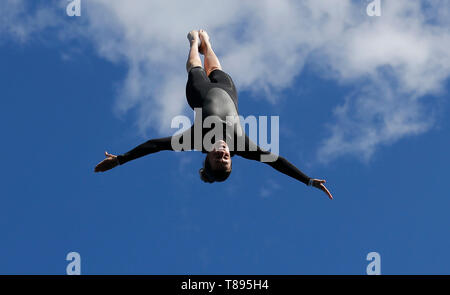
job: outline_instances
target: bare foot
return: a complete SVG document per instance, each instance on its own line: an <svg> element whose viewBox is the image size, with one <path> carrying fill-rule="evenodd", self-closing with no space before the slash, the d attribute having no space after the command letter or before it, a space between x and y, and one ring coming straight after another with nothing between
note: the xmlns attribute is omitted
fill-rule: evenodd
<svg viewBox="0 0 450 295"><path fill-rule="evenodd" d="M199 32L199 36L201 43L199 48L199 52L202 54L204 54L207 48L207 45L210 44L210 38L207 32L206 31L201 29Z"/></svg>
<svg viewBox="0 0 450 295"><path fill-rule="evenodd" d="M199 31L195 30L193 30L188 33L187 37L192 47L194 43L195 44L199 44L198 45L200 49L200 44L201 42L199 36Z"/></svg>

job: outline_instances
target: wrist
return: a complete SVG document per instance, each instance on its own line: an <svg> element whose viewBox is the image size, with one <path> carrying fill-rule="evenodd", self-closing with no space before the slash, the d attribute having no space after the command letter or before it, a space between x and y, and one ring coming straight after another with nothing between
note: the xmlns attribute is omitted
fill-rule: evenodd
<svg viewBox="0 0 450 295"><path fill-rule="evenodd" d="M310 178L307 185L310 186L312 186L314 182L314 179Z"/></svg>

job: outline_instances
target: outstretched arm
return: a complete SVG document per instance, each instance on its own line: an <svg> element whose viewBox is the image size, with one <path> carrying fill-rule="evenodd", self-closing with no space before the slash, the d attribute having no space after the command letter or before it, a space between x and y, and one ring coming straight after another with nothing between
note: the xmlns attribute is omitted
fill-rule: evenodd
<svg viewBox="0 0 450 295"><path fill-rule="evenodd" d="M269 152L263 150L258 147L258 151L250 151L238 152L236 153L244 158L261 162L265 163L269 165L275 169L280 172L296 179L302 182L307 185L310 183L311 178L305 174L296 167L282 156L277 157ZM278 158L274 161L266 162L261 161L261 155L267 155L267 156L271 155L275 158Z"/></svg>
<svg viewBox="0 0 450 295"><path fill-rule="evenodd" d="M262 149L254 143L245 135L245 141L246 151L238 151L235 153L247 159L254 160L265 163L269 165L275 169L280 172L296 179L304 183L309 186L313 186L323 191L327 194L330 199L334 199L331 194L324 185L325 180L315 179L311 178L301 171L286 159L281 156L277 156L269 152ZM277 159L274 161L266 162L261 160L264 154L267 158Z"/></svg>
<svg viewBox="0 0 450 295"><path fill-rule="evenodd" d="M190 126L192 127L181 133L177 133L172 136L148 140L148 141L144 143L139 145L131 150L121 155L116 156L105 152L106 159L105 159L98 164L97 165L94 170L96 172L103 172L111 169L117 166L117 165L121 165L127 162L144 156L149 154L154 153L165 150L175 150L172 146L172 142L178 143L182 142L190 137L192 138L191 133L194 127ZM187 146L182 149L178 149L178 147L175 147L176 150L189 150L192 145L192 141Z"/></svg>
<svg viewBox="0 0 450 295"><path fill-rule="evenodd" d="M111 169L119 165L123 164L127 162L146 155L164 150L171 150L171 137L163 137L165 138L152 139L138 146L124 154L118 156L105 152L106 159L97 164L94 170L96 172L103 172Z"/></svg>
<svg viewBox="0 0 450 295"><path fill-rule="evenodd" d="M151 139L144 143L139 145L131 150L121 155L117 156L118 163L121 165L127 162L144 156L150 154L158 152L164 150L172 150L171 145L171 137L163 137L165 138Z"/></svg>
<svg viewBox="0 0 450 295"><path fill-rule="evenodd" d="M286 159L280 156L279 155L277 160L273 162L265 162L277 170L285 174L297 179L301 181L309 186L313 186L323 191L328 195L329 199L333 199L331 194L325 186L324 183L327 181L319 179L314 179L307 176Z"/></svg>

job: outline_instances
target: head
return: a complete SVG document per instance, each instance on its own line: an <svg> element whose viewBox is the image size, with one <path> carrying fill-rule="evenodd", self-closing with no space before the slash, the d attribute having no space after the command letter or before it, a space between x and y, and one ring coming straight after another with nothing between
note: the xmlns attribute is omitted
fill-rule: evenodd
<svg viewBox="0 0 450 295"><path fill-rule="evenodd" d="M213 150L209 152L205 158L203 166L199 171L201 179L205 182L211 183L216 182L221 182L226 180L229 176L231 172L232 168L232 164L231 157L228 145L224 141L220 140L214 144Z"/></svg>

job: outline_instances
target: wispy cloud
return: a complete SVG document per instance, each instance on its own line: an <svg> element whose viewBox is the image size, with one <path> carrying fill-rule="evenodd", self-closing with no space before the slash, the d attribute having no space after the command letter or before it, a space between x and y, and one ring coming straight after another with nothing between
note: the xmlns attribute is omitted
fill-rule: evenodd
<svg viewBox="0 0 450 295"><path fill-rule="evenodd" d="M346 154L368 160L380 145L393 143L406 136L423 133L433 126L433 116L423 99L428 95L440 94L450 74L450 6L443 0L424 1L414 0L382 1L382 17L370 17L365 14L365 8L369 1L334 0L322 1L313 0L297 1L243 1L232 0L224 2L198 1L90 0L84 1L82 38L89 38L95 45L99 55L113 62L125 62L128 66L128 73L116 102L116 111L120 114L133 110L137 111L137 124L142 134L151 126L161 132L167 132L172 117L187 110L184 95L186 74L184 68L187 55L188 44L185 38L187 31L193 28L204 28L209 31L223 65L232 75L241 90L249 90L270 100L278 99L270 93L292 85L306 62L317 67L320 74L347 86L354 86L354 90L338 103L333 116L325 125L329 132L329 137L319 144L317 156L325 162ZM21 37L37 30L26 23L47 23L35 13L33 20L24 20L18 16L23 12L24 1L7 1L9 8L17 11L1 20L9 32ZM12 2L19 4L14 8Z"/></svg>
<svg viewBox="0 0 450 295"><path fill-rule="evenodd" d="M31 5L24 0L2 0L0 3L0 37L12 38L18 42L23 43L29 40L30 36L35 33L38 33L47 28L58 26L57 20L60 18L55 18L55 6L37 6ZM31 6L33 10L29 10ZM2 40L0 38L0 45Z"/></svg>
<svg viewBox="0 0 450 295"><path fill-rule="evenodd" d="M268 198L274 194L275 192L281 188L279 184L276 182L270 179L269 178L260 188L260 196L263 198Z"/></svg>
<svg viewBox="0 0 450 295"><path fill-rule="evenodd" d="M406 95L390 88L386 81L381 81L361 88L354 94L345 98L345 102L334 110L334 122L327 123L331 136L324 141L318 153L320 161L327 162L343 155L355 155L364 162L368 162L378 146L391 144L403 137L422 133L429 129L434 123L434 116L429 115L434 113L424 106L414 94Z"/></svg>

